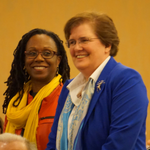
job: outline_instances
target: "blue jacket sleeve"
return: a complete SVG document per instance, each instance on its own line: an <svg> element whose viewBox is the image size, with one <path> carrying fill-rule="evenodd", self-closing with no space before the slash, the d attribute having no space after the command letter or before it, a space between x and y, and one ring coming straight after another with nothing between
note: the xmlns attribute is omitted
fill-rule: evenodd
<svg viewBox="0 0 150 150"><path fill-rule="evenodd" d="M57 129L59 118L60 115L62 110L67 96L69 91L68 90L66 87L67 85L70 81L71 80L67 80L64 85L62 89L61 93L59 97L58 103L55 116L53 125L51 129L51 133L49 135L49 142L48 142L46 150L55 150L56 148L56 139Z"/></svg>
<svg viewBox="0 0 150 150"><path fill-rule="evenodd" d="M124 72L120 72L116 78L111 81L112 100L111 101L111 117L110 115L111 121L109 135L105 143L102 147L102 150L107 150L111 149L120 150L145 150L145 128L145 124L147 113L148 100L147 96L147 92L144 84L140 75L135 70L129 69L125 69Z"/></svg>

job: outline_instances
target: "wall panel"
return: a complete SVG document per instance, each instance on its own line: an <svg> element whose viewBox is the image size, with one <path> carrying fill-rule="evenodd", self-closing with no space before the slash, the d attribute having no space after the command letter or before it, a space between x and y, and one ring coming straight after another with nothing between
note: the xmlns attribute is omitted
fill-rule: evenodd
<svg viewBox="0 0 150 150"><path fill-rule="evenodd" d="M112 0L64 0L66 1L58 0L27 0L23 1L17 0L0 0L0 53L1 51L0 59L1 63L0 64L1 71L0 76L0 107L2 104L4 99L3 94L6 88L4 84L9 74L10 68L11 63L13 58L13 51L16 47L23 34L34 28L43 28L54 31L59 35L61 39L65 41L63 30L64 25L67 20L74 15L79 12L92 10L107 13L113 19L118 30L119 35L120 39L120 46L118 54L115 58L118 61L124 64L137 70L142 76L147 88L148 93L148 97L150 97L150 79L149 81L150 73L149 65L150 63L150 41L149 43L150 35L150 0ZM78 72L72 62L68 49L66 48L70 66L71 66L71 77L77 76ZM150 139L150 106L148 110L147 127L147 139ZM2 113L2 106L0 108L0 116L4 119L4 115Z"/></svg>

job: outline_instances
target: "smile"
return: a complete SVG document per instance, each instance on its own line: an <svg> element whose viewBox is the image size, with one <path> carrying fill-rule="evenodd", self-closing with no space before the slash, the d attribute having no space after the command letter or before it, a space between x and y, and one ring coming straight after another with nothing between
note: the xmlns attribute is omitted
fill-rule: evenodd
<svg viewBox="0 0 150 150"><path fill-rule="evenodd" d="M34 69L36 69L41 70L45 68L46 67L34 67Z"/></svg>
<svg viewBox="0 0 150 150"><path fill-rule="evenodd" d="M87 55L79 55L75 57L79 58L83 58L89 56Z"/></svg>

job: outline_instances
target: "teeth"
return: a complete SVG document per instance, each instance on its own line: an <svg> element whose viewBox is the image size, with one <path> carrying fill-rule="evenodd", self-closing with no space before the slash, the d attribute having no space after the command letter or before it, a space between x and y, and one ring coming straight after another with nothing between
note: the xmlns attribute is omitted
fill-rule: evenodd
<svg viewBox="0 0 150 150"><path fill-rule="evenodd" d="M85 55L83 56L77 56L77 58L81 58L86 57Z"/></svg>
<svg viewBox="0 0 150 150"><path fill-rule="evenodd" d="M46 67L33 67L36 69L44 69Z"/></svg>

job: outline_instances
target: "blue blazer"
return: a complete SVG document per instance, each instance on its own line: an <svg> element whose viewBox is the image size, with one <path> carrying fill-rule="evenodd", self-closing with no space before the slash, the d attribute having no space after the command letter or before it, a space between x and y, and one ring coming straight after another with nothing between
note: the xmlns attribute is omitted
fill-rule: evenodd
<svg viewBox="0 0 150 150"><path fill-rule="evenodd" d="M90 103L87 114L84 120L84 124L80 132L78 133L79 137L77 141L76 146L73 150L146 150L145 141L146 120L148 103L147 92L145 86L139 73L136 71L121 64L116 62L112 56L111 58L104 68L97 81L95 87L95 91ZM63 108L65 101L69 91L66 87L72 80L68 80L64 85L61 93L59 99L55 117L51 132L49 136L49 142L46 150L55 150L56 146L56 138L57 128L59 117ZM100 90L98 87L98 82L103 80L106 82L101 85Z"/></svg>

